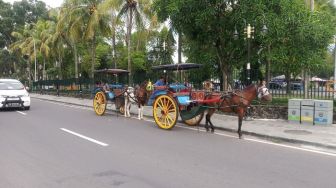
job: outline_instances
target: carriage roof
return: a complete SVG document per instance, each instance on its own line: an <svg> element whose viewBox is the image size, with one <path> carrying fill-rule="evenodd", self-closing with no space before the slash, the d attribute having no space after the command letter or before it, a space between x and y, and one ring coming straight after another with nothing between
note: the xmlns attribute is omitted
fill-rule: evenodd
<svg viewBox="0 0 336 188"><path fill-rule="evenodd" d="M154 70L167 70L178 71L183 70L196 69L202 67L202 64L187 63L184 63L180 64L170 64L154 66L151 68Z"/></svg>
<svg viewBox="0 0 336 188"><path fill-rule="evenodd" d="M112 74L116 74L129 73L129 71L122 69L101 69L99 70L95 70L95 73L101 73Z"/></svg>

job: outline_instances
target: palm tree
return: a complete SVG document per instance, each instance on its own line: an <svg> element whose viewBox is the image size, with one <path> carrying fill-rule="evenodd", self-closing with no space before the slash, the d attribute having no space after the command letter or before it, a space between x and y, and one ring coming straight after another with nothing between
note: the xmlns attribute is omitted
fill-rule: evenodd
<svg viewBox="0 0 336 188"><path fill-rule="evenodd" d="M91 66L91 77L94 77L95 62L96 56L95 52L96 44L96 37L98 32L102 33L102 35L107 35L110 31L108 23L107 24L108 19L105 14L104 14L98 10L98 7L101 2L100 0L79 1L73 0L68 1L69 6L67 18L70 20L70 38L78 40L82 39L85 41L91 41L91 55L92 59Z"/></svg>
<svg viewBox="0 0 336 188"><path fill-rule="evenodd" d="M36 24L36 30L37 30L40 43L39 44L39 51L41 54L43 58L43 72L42 76L44 81L46 78L46 61L50 56L50 47L52 44L53 37L53 33L55 33L55 23L52 21L47 21L39 20Z"/></svg>
<svg viewBox="0 0 336 188"><path fill-rule="evenodd" d="M10 45L10 50L13 51L18 51L20 52L22 56L28 56L31 63L35 61L35 79L33 80L36 80L36 74L37 54L37 50L39 50L35 47L38 46L40 42L38 36L36 28L34 24L26 24L22 33L18 32L15 32L15 31L11 33L12 36L18 40ZM30 62L28 65L28 69L29 74L31 73L30 68Z"/></svg>
<svg viewBox="0 0 336 188"><path fill-rule="evenodd" d="M68 1L66 1L59 12L57 25L55 35L54 33L53 40L54 44L57 45L59 51L58 55L59 57L58 58L60 62L60 66L62 66L62 60L61 58L62 54L61 49L64 47L62 47L65 43L69 46L71 47L73 53L75 66L75 78L78 78L78 52L77 48L76 43L80 41L82 37L81 36L80 32L76 33L72 30L71 29L73 23L75 18L71 15L71 11L73 7L72 3Z"/></svg>
<svg viewBox="0 0 336 188"><path fill-rule="evenodd" d="M23 49L25 46L27 37L28 37L27 33L28 34L25 30L21 32L23 33L13 31L11 34L16 41L12 43L9 47L10 52L13 53L19 54L22 57L29 57L24 55L26 54L23 53ZM30 72L31 74L30 67L30 59L28 58L27 64L28 74L28 78L30 84L30 76L31 78Z"/></svg>
<svg viewBox="0 0 336 188"><path fill-rule="evenodd" d="M114 67L115 68L117 68L116 59L115 60L116 52L116 31L118 27L119 25L120 27L120 21L117 16L117 13L121 10L119 10L121 7L120 1L111 0L107 0L100 4L100 5L98 9L102 11L105 14L110 16L110 21L111 35L112 51L111 51Z"/></svg>
<svg viewBox="0 0 336 188"><path fill-rule="evenodd" d="M144 0L140 1L132 0L120 0L118 1L123 2L122 7L118 15L118 17L126 17L127 29L127 33L126 40L128 51L127 55L128 59L129 82L131 86L133 82L132 77L131 53L131 37L133 22L133 18L138 28L143 28L143 22L144 14L142 10L143 10L152 2L149 0Z"/></svg>

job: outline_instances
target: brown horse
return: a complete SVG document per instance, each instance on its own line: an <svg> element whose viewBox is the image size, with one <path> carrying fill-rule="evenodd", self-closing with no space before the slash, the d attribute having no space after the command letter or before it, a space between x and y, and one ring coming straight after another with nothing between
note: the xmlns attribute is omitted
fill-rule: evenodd
<svg viewBox="0 0 336 188"><path fill-rule="evenodd" d="M138 119L143 119L143 109L145 105L146 105L148 100L150 96L152 91L148 90L148 83L149 82L145 81L144 82L137 86L136 85L134 93L136 100L136 102L138 106Z"/></svg>
<svg viewBox="0 0 336 188"><path fill-rule="evenodd" d="M209 107L206 117L206 122L205 127L208 132L209 128L208 124L210 124L211 132L214 132L214 127L210 119L216 110L219 110L223 112L235 112L238 116L238 134L240 139L242 136L241 129L243 117L246 111L246 108L251 105L251 101L258 97L262 101L271 101L272 97L265 85L265 83L259 85L255 85L253 84L248 86L242 90L237 90L227 95L221 95L214 93L206 96L206 100L215 101L215 102L206 103Z"/></svg>

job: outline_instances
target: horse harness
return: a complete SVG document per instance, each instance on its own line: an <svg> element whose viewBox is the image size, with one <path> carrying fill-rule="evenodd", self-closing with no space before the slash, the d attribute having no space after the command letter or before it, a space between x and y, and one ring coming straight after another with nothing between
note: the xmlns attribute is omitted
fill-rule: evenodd
<svg viewBox="0 0 336 188"><path fill-rule="evenodd" d="M219 105L216 107L207 107L210 108L216 108L218 110L226 108L231 108L232 111L237 111L235 110L239 107L245 106L246 107L248 106L244 105L244 100L248 101L249 100L245 98L242 93L241 90L233 90L235 91L224 93L222 93L220 97L221 101ZM239 104L235 104L226 106L221 106L223 105L225 101L229 104L231 103L231 98L232 100L233 96L238 96L239 98ZM256 95L258 98L258 89L259 89L257 85L254 85L254 86L256 90ZM256 100L259 104L261 102L257 100ZM210 92L207 96L211 95L211 93Z"/></svg>

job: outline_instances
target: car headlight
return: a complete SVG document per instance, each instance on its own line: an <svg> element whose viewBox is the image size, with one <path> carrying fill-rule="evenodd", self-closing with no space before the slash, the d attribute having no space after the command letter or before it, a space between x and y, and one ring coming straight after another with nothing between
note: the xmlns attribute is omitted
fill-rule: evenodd
<svg viewBox="0 0 336 188"><path fill-rule="evenodd" d="M22 95L19 95L19 97L29 97L29 93L26 93Z"/></svg>

